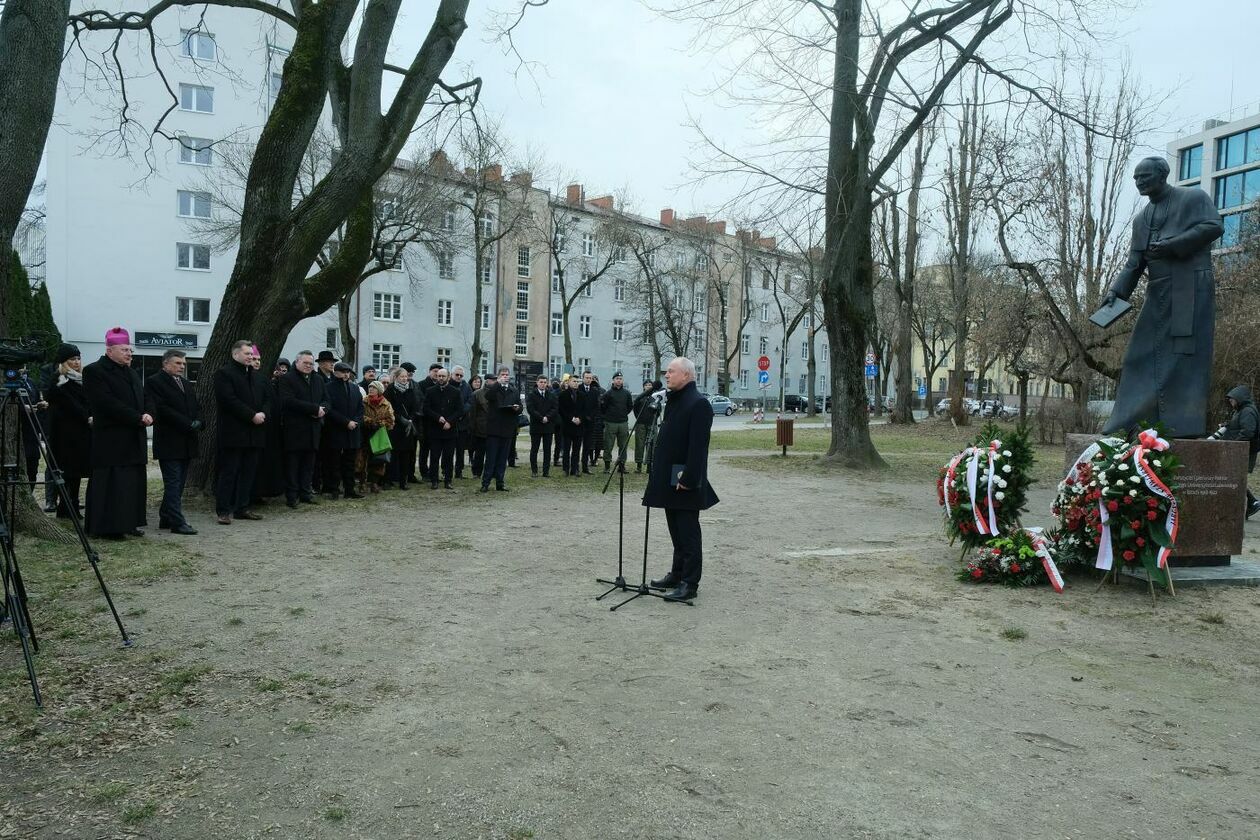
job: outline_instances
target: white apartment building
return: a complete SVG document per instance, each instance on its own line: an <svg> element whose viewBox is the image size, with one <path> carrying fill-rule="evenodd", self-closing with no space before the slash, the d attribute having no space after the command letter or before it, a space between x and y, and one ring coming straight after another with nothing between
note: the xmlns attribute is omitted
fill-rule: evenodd
<svg viewBox="0 0 1260 840"><path fill-rule="evenodd" d="M71 50L65 68L46 152L46 278L55 317L65 339L80 346L87 361L103 352L103 336L114 325L131 331L138 365L146 376L169 346L187 350L195 377L235 260L235 248L208 245L203 229L215 217L214 191L208 187L224 164L218 143L252 144L267 117L293 33L270 17L239 8L173 8L157 18L159 58L167 80L153 73L146 46L137 38L125 41L121 55L133 125L120 135L117 84ZM567 328L573 333L571 363L565 359L555 263L546 230L523 225L503 237L480 268L469 247L433 252L419 245L406 246L396 268L370 276L351 299L349 323L358 347L354 362L384 367L409 359L422 369L432 362L468 365L474 331L487 351L479 372L504 364L516 369L558 374L591 368L606 384L616 369L634 391L673 354L669 342L658 342L662 358L656 358L630 292L643 269L630 247L573 303ZM553 196L530 185L528 173L508 178L521 184L533 218L547 215L549 207L565 217L562 257L570 289L595 270L613 245L601 240L601 227L613 217L639 241L654 236L663 259L676 261L678 279L700 265L728 284L728 352L738 347L729 389L732 398L777 397L780 376L785 376L785 393L806 393L807 328L801 327L785 341L773 287L756 280L739 282L740 259L754 278L764 271L741 254L740 237L726 232L726 223L674 218L673 210L650 220L614 212L609 196L587 201L578 184L564 196ZM713 290L696 290L686 351L696 359L701 390L716 391L720 369L720 308ZM281 351L345 349L336 309L298 324ZM756 236L744 253L781 267L792 260ZM473 220L457 206L446 221L457 239L469 240ZM818 359L818 393L827 391L826 334L819 333L813 347ZM770 388L757 387L757 357L772 358ZM85 33L88 52L108 46L109 34ZM792 282L790 272L776 268L774 282ZM482 287L482 306L475 305L475 283ZM162 133L149 136L163 111Z"/></svg>

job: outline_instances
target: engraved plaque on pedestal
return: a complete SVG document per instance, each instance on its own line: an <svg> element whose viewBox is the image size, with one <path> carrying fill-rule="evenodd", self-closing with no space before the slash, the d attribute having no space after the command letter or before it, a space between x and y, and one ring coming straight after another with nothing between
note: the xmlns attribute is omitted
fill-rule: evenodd
<svg viewBox="0 0 1260 840"><path fill-rule="evenodd" d="M1246 441L1189 440L1172 439L1170 453L1176 455L1182 465L1176 476L1177 496L1181 509L1179 534L1172 558L1174 566L1230 565L1230 556L1241 553L1245 515L1249 445ZM1067 435L1065 471L1097 437L1088 435Z"/></svg>

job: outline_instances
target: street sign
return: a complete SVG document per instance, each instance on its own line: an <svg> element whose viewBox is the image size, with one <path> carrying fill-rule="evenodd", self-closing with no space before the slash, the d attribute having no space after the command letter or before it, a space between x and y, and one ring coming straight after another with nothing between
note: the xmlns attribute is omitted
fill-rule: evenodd
<svg viewBox="0 0 1260 840"><path fill-rule="evenodd" d="M761 371L768 371L771 363L769 356L762 355L758 360L758 369Z"/></svg>
<svg viewBox="0 0 1260 840"><path fill-rule="evenodd" d="M865 368L865 376L868 378L876 378L878 375L878 366L872 363L868 363Z"/></svg>
<svg viewBox="0 0 1260 840"><path fill-rule="evenodd" d="M758 381L760 386L765 387L769 384L770 376L768 370L760 370L758 376Z"/></svg>
<svg viewBox="0 0 1260 840"><path fill-rule="evenodd" d="M867 353L865 357L865 365L869 367L876 364L876 357L874 353Z"/></svg>
<svg viewBox="0 0 1260 840"><path fill-rule="evenodd" d="M925 384L920 384L918 390L918 398L922 399L926 398L926 388Z"/></svg>

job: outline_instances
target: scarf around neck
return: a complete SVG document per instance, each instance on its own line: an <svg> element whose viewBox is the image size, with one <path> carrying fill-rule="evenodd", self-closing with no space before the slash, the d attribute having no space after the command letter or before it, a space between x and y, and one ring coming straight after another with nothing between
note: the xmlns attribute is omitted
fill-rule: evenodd
<svg viewBox="0 0 1260 840"><path fill-rule="evenodd" d="M82 383L82 375L81 371L77 371L70 369L68 369L60 375L57 383L59 386L71 381Z"/></svg>

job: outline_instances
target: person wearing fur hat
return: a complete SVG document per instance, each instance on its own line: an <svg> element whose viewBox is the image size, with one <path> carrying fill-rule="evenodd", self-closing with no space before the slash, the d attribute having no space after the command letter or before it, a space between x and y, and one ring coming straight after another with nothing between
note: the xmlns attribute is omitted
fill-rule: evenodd
<svg viewBox="0 0 1260 840"><path fill-rule="evenodd" d="M83 384L92 418L91 449L91 474L86 496L86 528L90 535L118 539L128 536L143 536L142 526L147 525L146 496L147 428L153 424L153 418L146 410L140 376L131 366L133 351L129 332L119 326L107 332L105 356L83 369Z"/></svg>
<svg viewBox="0 0 1260 840"><path fill-rule="evenodd" d="M79 508L81 483L91 472L91 413L83 385L82 364L79 348L72 344L62 344L54 356L55 378L46 395L49 405L49 447L57 467L61 471L65 487L76 512ZM56 498L56 513L59 518L70 518L73 513L61 498Z"/></svg>

